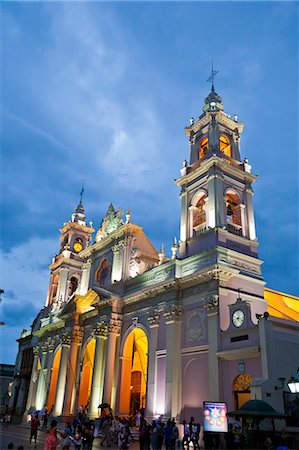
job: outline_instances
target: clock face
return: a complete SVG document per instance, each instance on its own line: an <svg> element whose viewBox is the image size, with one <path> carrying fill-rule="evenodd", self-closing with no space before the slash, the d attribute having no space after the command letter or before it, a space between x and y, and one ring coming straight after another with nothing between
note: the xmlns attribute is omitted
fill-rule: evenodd
<svg viewBox="0 0 299 450"><path fill-rule="evenodd" d="M234 326L239 327L244 323L245 316L243 311L241 310L235 310L232 316L232 321L234 325Z"/></svg>
<svg viewBox="0 0 299 450"><path fill-rule="evenodd" d="M74 251L78 253L79 252L82 250L82 246L81 243L77 243L79 242L75 243L73 249L74 247Z"/></svg>

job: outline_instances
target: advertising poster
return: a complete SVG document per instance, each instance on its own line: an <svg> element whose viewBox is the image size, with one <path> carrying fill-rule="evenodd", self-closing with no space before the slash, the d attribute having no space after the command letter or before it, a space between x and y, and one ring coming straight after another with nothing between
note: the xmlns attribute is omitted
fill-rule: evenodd
<svg viewBox="0 0 299 450"><path fill-rule="evenodd" d="M204 418L203 427L205 432L228 432L227 415L226 417L227 411L227 407L226 403L214 402L204 402Z"/></svg>

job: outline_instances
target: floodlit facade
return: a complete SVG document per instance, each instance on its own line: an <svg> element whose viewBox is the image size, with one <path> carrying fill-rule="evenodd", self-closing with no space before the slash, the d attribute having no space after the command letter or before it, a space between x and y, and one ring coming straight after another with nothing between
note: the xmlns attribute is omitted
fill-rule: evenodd
<svg viewBox="0 0 299 450"><path fill-rule="evenodd" d="M229 410L236 409L250 398L264 399L282 413L285 408L283 392L277 388L278 378L288 379L297 368L299 357L298 331L299 298L267 289L261 273L262 262L258 257L258 244L255 226L252 186L256 179L247 160L240 160L240 141L244 125L225 113L221 98L213 88L205 100L202 115L185 129L190 148L190 159L184 163L176 183L180 189L181 214L180 221L180 240L173 243L170 259L166 258L163 248L158 252L138 224L132 223L130 211L124 216L111 205L93 239L94 228L87 222L81 199L71 218L60 230L60 249L50 265L50 280L46 303L28 331L24 331L19 339L19 348L11 406L18 409L19 414L26 414L31 408L40 409L46 405L53 415L67 417L76 414L79 405L87 405L90 418L98 417L100 403L108 402L116 414L128 415L130 411L143 410L148 418L158 415L180 419L194 417L202 422L203 401L226 401Z"/></svg>

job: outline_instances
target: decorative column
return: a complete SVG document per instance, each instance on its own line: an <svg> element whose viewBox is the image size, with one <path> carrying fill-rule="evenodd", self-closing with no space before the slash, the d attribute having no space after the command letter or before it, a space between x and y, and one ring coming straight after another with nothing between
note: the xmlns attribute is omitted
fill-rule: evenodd
<svg viewBox="0 0 299 450"><path fill-rule="evenodd" d="M160 311L155 310L153 314L148 317L148 321L150 328L148 355L148 375L147 388L146 415L151 418L154 417L155 411L155 389L156 367L156 354L157 348L158 332L160 316Z"/></svg>
<svg viewBox="0 0 299 450"><path fill-rule="evenodd" d="M248 227L249 239L254 240L256 239L255 221L254 219L253 200L252 202L253 191L251 187L247 186L245 191L246 199L246 203L247 219Z"/></svg>
<svg viewBox="0 0 299 450"><path fill-rule="evenodd" d="M44 341L41 345L42 352L41 361L41 367L39 373L37 388L36 399L36 408L37 410L41 410L43 408L46 395L46 390L45 369L45 364L48 351L48 343Z"/></svg>
<svg viewBox="0 0 299 450"><path fill-rule="evenodd" d="M180 231L180 256L183 257L186 255L186 242L188 238L187 233L188 235L188 213L189 215L188 206L188 201L187 192L185 187L183 187L181 191L180 197L181 201L181 210Z"/></svg>
<svg viewBox="0 0 299 450"><path fill-rule="evenodd" d="M82 266L82 274L80 286L79 294L83 296L87 293L88 289L90 276L91 264L91 259L88 259Z"/></svg>
<svg viewBox="0 0 299 450"><path fill-rule="evenodd" d="M170 417L179 418L181 407L181 331L181 324L182 310L181 306L173 305L164 312L166 327L166 375L165 398L165 413L166 417Z"/></svg>
<svg viewBox="0 0 299 450"><path fill-rule="evenodd" d="M54 356L55 341L51 339L48 343L48 354L47 363L45 371L46 392L46 395L44 399L44 404L47 404L50 385L51 380L52 368Z"/></svg>
<svg viewBox="0 0 299 450"><path fill-rule="evenodd" d="M219 312L218 308L219 302L219 295L211 294L204 299L204 305L207 309L208 327L208 342L209 352L208 356L209 372L209 401L220 401L219 382L219 362L217 354L218 350L219 343L219 339L218 335L219 331L219 323L218 318Z"/></svg>
<svg viewBox="0 0 299 450"><path fill-rule="evenodd" d="M121 327L121 321L118 319L110 319L108 327L108 338L106 354L105 374L104 379L103 402L111 403L111 399L113 379L113 375L115 359L116 341L117 337L120 333Z"/></svg>
<svg viewBox="0 0 299 450"><path fill-rule="evenodd" d="M103 378L104 374L105 352L105 346L107 338L108 330L107 324L103 322L98 322L93 332L93 336L96 340L96 344L94 362L94 368L93 370L92 381L90 399L89 413L91 417L97 417L98 413L98 407L101 402L103 391Z"/></svg>
<svg viewBox="0 0 299 450"><path fill-rule="evenodd" d="M226 222L225 219L225 204L223 196L223 174L218 170L213 167L209 174L208 181L208 193L209 201L208 206L209 210L207 212L209 225L211 228L224 226Z"/></svg>
<svg viewBox="0 0 299 450"><path fill-rule="evenodd" d="M30 380L29 390L27 398L26 409L27 412L31 407L35 405L36 384L37 378L37 367L39 356L39 350L40 350L39 346L34 346L33 349L34 357L32 369Z"/></svg>
<svg viewBox="0 0 299 450"><path fill-rule="evenodd" d="M122 247L123 251L123 255L122 274L122 278L123 280L128 279L129 275L130 254L130 245L131 239L128 235L127 237L123 238L121 242L120 243Z"/></svg>
<svg viewBox="0 0 299 450"><path fill-rule="evenodd" d="M69 354L70 344L71 340L70 339L70 334L66 333L62 335L61 341L62 347L60 364L58 376L56 392L54 406L53 416L60 416L62 412L63 403L65 391L66 378L67 370L67 366Z"/></svg>
<svg viewBox="0 0 299 450"><path fill-rule="evenodd" d="M67 376L65 390L62 414L67 416L71 414L71 405L73 389L76 377L76 372L78 352L79 347L82 341L83 333L79 330L74 330L71 332L70 339L71 343L69 357L69 361L67 369ZM60 376L60 370L59 373Z"/></svg>
<svg viewBox="0 0 299 450"><path fill-rule="evenodd" d="M67 285L68 269L66 268L61 268L59 272L59 281L57 291L56 300L59 302L65 302L65 301L67 298Z"/></svg>

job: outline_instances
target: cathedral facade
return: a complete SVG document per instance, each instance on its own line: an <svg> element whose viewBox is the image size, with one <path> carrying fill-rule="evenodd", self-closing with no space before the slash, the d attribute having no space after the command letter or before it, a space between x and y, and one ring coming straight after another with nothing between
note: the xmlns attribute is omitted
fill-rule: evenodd
<svg viewBox="0 0 299 450"><path fill-rule="evenodd" d="M281 412L284 408L282 397L275 387L278 377L288 377L298 366L298 298L266 289L261 270L262 262L258 257L258 244L255 227L252 186L256 179L247 160L240 160L240 140L244 125L225 113L221 98L213 89L205 100L202 114L185 129L189 141L190 159L184 163L176 183L180 189L181 212L179 241L173 241L170 258L166 258L164 249L156 250L140 226L131 221L130 210L125 216L111 204L94 238L92 223L87 223L81 196L78 208L60 230L60 249L50 265L50 279L46 303L29 329L21 333L11 405L21 414L47 406L54 416L69 417L76 414L79 405L88 405L88 417L95 418L99 413L99 404L108 403L116 414L125 415L142 409L149 418L159 415L180 419L194 417L202 421L203 401L227 402L228 410L236 409L252 397L266 400Z"/></svg>

